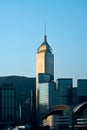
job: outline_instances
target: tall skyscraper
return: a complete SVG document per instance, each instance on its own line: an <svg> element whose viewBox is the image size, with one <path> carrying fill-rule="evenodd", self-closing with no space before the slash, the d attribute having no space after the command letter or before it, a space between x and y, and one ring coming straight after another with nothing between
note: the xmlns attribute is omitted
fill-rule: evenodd
<svg viewBox="0 0 87 130"><path fill-rule="evenodd" d="M36 60L36 109L38 109L38 85L39 81L38 76L39 73L50 75L52 81L54 78L54 55L52 54L52 50L50 46L47 42L47 38L45 34L44 36L44 41L40 46L37 51Z"/></svg>

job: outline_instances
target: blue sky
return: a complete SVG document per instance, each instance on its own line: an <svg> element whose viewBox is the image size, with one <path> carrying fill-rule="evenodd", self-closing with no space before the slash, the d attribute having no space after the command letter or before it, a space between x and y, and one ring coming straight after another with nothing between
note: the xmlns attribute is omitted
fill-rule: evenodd
<svg viewBox="0 0 87 130"><path fill-rule="evenodd" d="M30 77L35 77L36 57L37 50L39 46L43 41L44 37L44 23L46 23L46 28L47 40L53 50L55 62L55 69L54 67L55 73L55 79L60 78L72 78L75 80L79 78L87 78L87 0L0 0L0 76L14 75L18 75Z"/></svg>

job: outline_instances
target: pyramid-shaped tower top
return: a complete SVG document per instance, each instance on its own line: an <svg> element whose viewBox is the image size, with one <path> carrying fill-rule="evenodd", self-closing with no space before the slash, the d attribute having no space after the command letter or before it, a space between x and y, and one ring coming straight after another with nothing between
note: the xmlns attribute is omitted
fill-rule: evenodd
<svg viewBox="0 0 87 130"><path fill-rule="evenodd" d="M44 42L39 46L41 47L39 47L37 52L39 53L44 52L51 52L52 50L52 49L48 43L47 42L47 37L48 36L44 35Z"/></svg>

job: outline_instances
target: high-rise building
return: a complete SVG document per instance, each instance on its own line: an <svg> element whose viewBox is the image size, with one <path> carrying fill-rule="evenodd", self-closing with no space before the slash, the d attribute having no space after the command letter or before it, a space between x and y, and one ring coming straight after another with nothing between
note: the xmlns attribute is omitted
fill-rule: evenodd
<svg viewBox="0 0 87 130"><path fill-rule="evenodd" d="M39 116L42 121L42 117L46 114L53 109L54 106L58 104L58 94L56 90L56 86L55 82L49 82L45 83L39 83Z"/></svg>
<svg viewBox="0 0 87 130"><path fill-rule="evenodd" d="M38 109L38 105L39 97L38 93L39 89L39 81L40 79L40 81L45 79L46 81L47 74L51 81L52 80L54 79L54 55L52 54L52 50L50 46L47 42L47 38L45 34L44 38L44 41L40 46L37 51L36 60L36 112ZM45 76L41 76L43 77L39 79L38 76L39 78L38 74L39 76L40 73L44 75Z"/></svg>
<svg viewBox="0 0 87 130"><path fill-rule="evenodd" d="M0 88L0 123L1 127L2 125L6 126L4 125L11 125L9 124L14 125L15 124L16 118L16 91L15 86L14 88L12 84L3 84Z"/></svg>
<svg viewBox="0 0 87 130"><path fill-rule="evenodd" d="M72 89L73 85L73 80L69 78L59 78L61 79L57 79L57 83L58 87L57 88L59 92L59 101L60 103L58 104L72 105L73 105L73 87Z"/></svg>
<svg viewBox="0 0 87 130"><path fill-rule="evenodd" d="M78 79L77 84L78 88L77 86L77 92L78 104L85 102L87 102L87 79Z"/></svg>

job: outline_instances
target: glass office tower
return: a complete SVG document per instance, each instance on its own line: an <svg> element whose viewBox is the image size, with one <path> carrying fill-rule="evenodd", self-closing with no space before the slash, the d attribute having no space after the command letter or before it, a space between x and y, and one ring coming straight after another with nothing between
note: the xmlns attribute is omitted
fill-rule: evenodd
<svg viewBox="0 0 87 130"><path fill-rule="evenodd" d="M56 105L58 105L59 99L59 95L57 89L56 91L56 86L55 82L49 82L45 83L39 83L39 111L40 123L42 119L49 111L51 111L54 107Z"/></svg>
<svg viewBox="0 0 87 130"><path fill-rule="evenodd" d="M59 99L60 103L60 104L71 105L73 105L73 87L72 89L73 85L73 80L69 78L59 78L61 79L57 79L57 81L59 93L60 96L59 97L60 101Z"/></svg>
<svg viewBox="0 0 87 130"><path fill-rule="evenodd" d="M85 102L87 102L87 79L78 79L77 84L77 94L78 100L78 104Z"/></svg>
<svg viewBox="0 0 87 130"><path fill-rule="evenodd" d="M8 124L13 123L15 123L16 119L16 91L12 84L3 84L0 88L0 123L4 122L3 123L3 124L8 123Z"/></svg>

